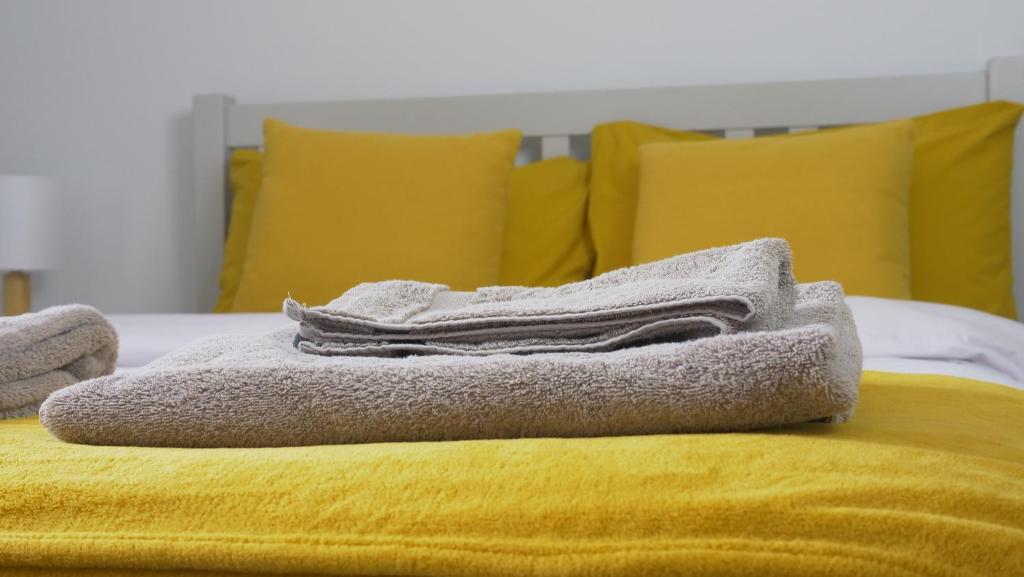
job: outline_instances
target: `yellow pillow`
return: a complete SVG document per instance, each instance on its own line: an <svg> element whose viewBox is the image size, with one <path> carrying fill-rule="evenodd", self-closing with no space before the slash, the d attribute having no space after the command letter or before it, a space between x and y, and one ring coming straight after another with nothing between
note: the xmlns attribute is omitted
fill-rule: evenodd
<svg viewBox="0 0 1024 577"><path fill-rule="evenodd" d="M839 280L848 294L898 298L910 298L908 222L908 203L913 145L911 121L906 121L817 133L797 138L762 138L689 143L648 144L641 148L640 180L633 259L637 264L703 248L732 244L760 237L787 238L793 251L795 275L800 281Z"/></svg>
<svg viewBox="0 0 1024 577"><path fill-rule="evenodd" d="M594 252L585 228L587 200L588 164L566 157L559 157L545 160L514 169L510 176L504 245L499 283L504 285L555 286L587 279L592 268ZM233 194L231 220L220 280L221 291L213 312L231 312L241 275L251 226L252 217L262 177L262 153L252 149L239 149L232 152L229 169Z"/></svg>
<svg viewBox="0 0 1024 577"><path fill-rule="evenodd" d="M587 190L588 167L586 163L567 157L558 157L526 165L513 171L511 178L500 283L504 285L555 286L587 279L593 264L594 252L586 230Z"/></svg>
<svg viewBox="0 0 1024 577"><path fill-rule="evenodd" d="M1013 293L1011 246L1010 192L1015 128L1024 106L1007 102L991 102L915 118L915 158L910 197L910 227L912 292L915 299L965 306L1013 318L1017 317Z"/></svg>
<svg viewBox="0 0 1024 577"><path fill-rule="evenodd" d="M239 149L232 152L229 162L229 177L232 193L230 224L224 251L223 265L220 277L220 293L213 312L231 312L241 276L255 207L262 178L262 154L256 149Z"/></svg>
<svg viewBox="0 0 1024 577"><path fill-rule="evenodd" d="M448 284L455 290L469 290L498 282L505 220L508 181L521 136L518 131L455 136L431 136L323 131L299 128L269 118L264 125L263 177L255 209L243 270L232 311L263 311L279 309L286 294L311 304L324 304L358 283L403 278Z"/></svg>
<svg viewBox="0 0 1024 577"><path fill-rule="evenodd" d="M914 153L909 212L912 298L968 307L1016 318L1012 279L1009 201L1015 127L1024 107L1015 103L989 102L914 118ZM638 176L620 167L629 164L616 158L634 156L647 134L671 135L672 131L625 121L596 127L592 139L591 197L588 222L597 252L595 272L603 272L629 264L628 254L632 247L634 222L624 222L621 215L634 213ZM710 137L705 135L676 131L676 141ZM802 133L796 137L813 136L818 133Z"/></svg>
<svg viewBox="0 0 1024 577"><path fill-rule="evenodd" d="M590 200L588 211L588 223L596 255L593 273L595 275L626 266L631 263L633 234L635 219L639 164L639 148L646 143L708 140L716 137L700 133L674 130L627 121L597 125L591 133L591 157Z"/></svg>

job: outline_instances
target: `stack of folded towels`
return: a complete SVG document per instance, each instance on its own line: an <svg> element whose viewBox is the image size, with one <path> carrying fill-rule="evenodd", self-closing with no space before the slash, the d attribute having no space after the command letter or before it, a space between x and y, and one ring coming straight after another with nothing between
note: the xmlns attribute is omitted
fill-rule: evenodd
<svg viewBox="0 0 1024 577"><path fill-rule="evenodd" d="M83 380L111 374L115 369L117 350L117 335L110 323L94 308L81 305L70 305L49 308L41 312L9 317L0 317L0 418L10 418L35 414L44 400L55 391Z"/></svg>
<svg viewBox="0 0 1024 577"><path fill-rule="evenodd" d="M604 274L591 280L553 288L489 287L470 293L449 291L444 285L405 281L361 284L325 306L307 308L288 298L284 312L299 323L298 333L291 329L262 337L216 336L157 361L139 373L93 380L55 393L42 409L43 424L57 437L71 442L169 446L260 446L552 436L592 436L744 430L804 422L843 422L856 405L861 365L860 343L840 286L830 282L796 285L788 245L780 239L765 239L744 244L702 251Z"/></svg>

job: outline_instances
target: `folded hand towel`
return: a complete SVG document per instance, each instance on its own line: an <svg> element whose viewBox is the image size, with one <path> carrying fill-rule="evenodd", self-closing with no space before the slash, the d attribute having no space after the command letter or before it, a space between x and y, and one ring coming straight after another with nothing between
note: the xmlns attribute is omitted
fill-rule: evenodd
<svg viewBox="0 0 1024 577"><path fill-rule="evenodd" d="M305 354L292 347L293 330L279 331L263 337L231 335L209 338L156 361L137 373L95 379L57 391L41 407L41 422L55 437L70 442L94 444L197 447L244 447L553 436L594 436L743 430L816 420L839 422L849 417L856 403L862 354L850 312L836 283L798 285L795 307L778 328L679 342L665 342L595 354L574 352L527 355L501 354L482 356L417 355L394 358L340 357Z"/></svg>
<svg viewBox="0 0 1024 577"><path fill-rule="evenodd" d="M115 330L99 312L91 307L80 305L70 305L49 308L40 312L11 317L0 317L0 419L34 414L50 393L76 382L112 373L116 365L117 337Z"/></svg>
<svg viewBox="0 0 1024 577"><path fill-rule="evenodd" d="M488 287L472 292L453 292L443 285L404 281L361 284L325 306L306 308L289 298L284 303L285 314L301 323L296 345L301 351L318 354L383 356L412 353L487 354L587 351L603 351L669 339L678 341L733 332L740 327L750 330L769 330L781 327L793 308L795 290L789 246L782 239L763 239L737 245L706 250L607 273L592 279L555 288Z"/></svg>

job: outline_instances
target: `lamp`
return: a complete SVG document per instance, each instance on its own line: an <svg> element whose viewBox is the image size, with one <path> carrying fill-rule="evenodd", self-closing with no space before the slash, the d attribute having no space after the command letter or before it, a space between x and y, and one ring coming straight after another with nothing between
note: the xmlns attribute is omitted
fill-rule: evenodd
<svg viewBox="0 0 1024 577"><path fill-rule="evenodd" d="M4 277L4 315L15 315L30 311L31 290L28 272L55 268L58 264L59 226L59 203L55 181L44 177L21 175L0 175L0 271L7 271Z"/></svg>

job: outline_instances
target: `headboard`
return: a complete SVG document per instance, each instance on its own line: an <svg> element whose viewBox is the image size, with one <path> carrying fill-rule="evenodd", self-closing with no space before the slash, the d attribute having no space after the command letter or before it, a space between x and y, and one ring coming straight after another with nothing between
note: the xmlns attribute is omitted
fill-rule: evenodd
<svg viewBox="0 0 1024 577"><path fill-rule="evenodd" d="M417 133L457 133L519 128L525 136L521 160L527 161L567 154L585 159L589 154L588 134L593 126L606 121L627 119L684 129L718 133L732 139L762 134L814 130L821 127L883 121L991 100L1024 101L1024 56L991 59L984 71L949 74L725 85L380 100L262 104L238 104L230 95L195 95L192 112L194 165L192 221L187 223L186 237L195 242L196 310L209 311L216 299L229 209L227 162L232 149L262 146L262 119L273 117L304 126L337 130L386 131ZM1015 293L1022 319L1024 313L1024 126L1018 126L1015 153L1013 207Z"/></svg>

